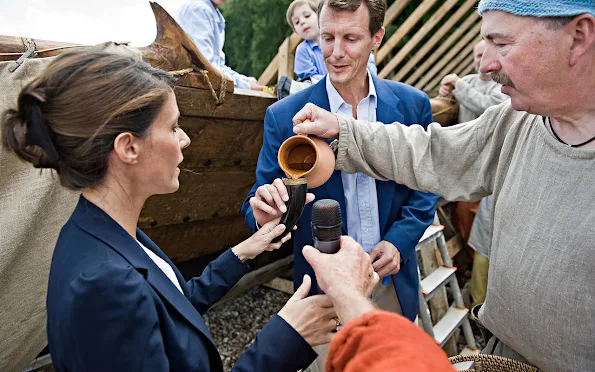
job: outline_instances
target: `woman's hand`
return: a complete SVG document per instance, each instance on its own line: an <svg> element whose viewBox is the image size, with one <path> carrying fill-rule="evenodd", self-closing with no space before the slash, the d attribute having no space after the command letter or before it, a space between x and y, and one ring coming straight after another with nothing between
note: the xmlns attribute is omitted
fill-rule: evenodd
<svg viewBox="0 0 595 372"><path fill-rule="evenodd" d="M330 299L325 295L318 295L307 297L311 286L311 278L305 274L302 284L279 312L278 315L294 328L306 341L311 346L315 346L323 344L330 343L337 327L337 317Z"/></svg>
<svg viewBox="0 0 595 372"><path fill-rule="evenodd" d="M281 217L281 215L287 211L287 207L285 204L289 199L287 189L281 179L275 179L273 183L260 186L256 191L254 196L250 198L250 204L257 223L261 226L273 220ZM314 200L314 194L308 193L306 197L306 204Z"/></svg>
<svg viewBox="0 0 595 372"><path fill-rule="evenodd" d="M272 240L283 233L286 227L282 224L277 225L280 219L278 218L267 223L249 238L232 248L232 250L242 262L244 262L249 259L253 259L264 251L272 251L280 248L282 244L291 238L291 233L289 233L277 243L271 243Z"/></svg>

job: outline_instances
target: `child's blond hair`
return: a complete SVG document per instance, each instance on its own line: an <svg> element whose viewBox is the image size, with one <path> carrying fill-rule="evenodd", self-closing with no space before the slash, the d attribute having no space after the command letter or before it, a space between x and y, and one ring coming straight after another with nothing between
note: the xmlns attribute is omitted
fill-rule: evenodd
<svg viewBox="0 0 595 372"><path fill-rule="evenodd" d="M317 13L319 0L294 0L289 6L287 10L286 15L287 21L294 32L295 28L291 19L292 18L294 9L298 6L304 5L308 5L312 10L315 14Z"/></svg>

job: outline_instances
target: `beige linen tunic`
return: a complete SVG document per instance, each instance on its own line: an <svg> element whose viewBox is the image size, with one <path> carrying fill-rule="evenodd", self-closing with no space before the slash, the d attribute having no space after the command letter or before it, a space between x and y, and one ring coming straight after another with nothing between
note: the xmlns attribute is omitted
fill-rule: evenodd
<svg viewBox="0 0 595 372"><path fill-rule="evenodd" d="M337 168L349 172L363 172L381 180L390 179L414 189L436 193L450 200L473 200L493 193L494 220L487 297L479 319L502 341L544 371L595 371L595 207L595 150L582 150L563 145L549 134L543 123L542 117L514 111L508 102L489 109L484 115L472 122L444 128L437 124L431 124L426 133L421 126L386 125L357 121L341 115Z"/></svg>

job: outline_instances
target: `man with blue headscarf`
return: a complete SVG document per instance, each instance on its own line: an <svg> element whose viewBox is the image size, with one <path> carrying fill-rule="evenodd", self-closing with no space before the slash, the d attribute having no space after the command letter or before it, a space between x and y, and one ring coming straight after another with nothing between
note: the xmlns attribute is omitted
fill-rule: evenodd
<svg viewBox="0 0 595 372"><path fill-rule="evenodd" d="M487 44L480 67L481 72L491 74L511 100L489 109L479 119L446 129L432 123L426 131L420 126L386 125L371 123L329 113L313 105L307 105L294 117L295 133L320 135L326 138L338 138L337 169L349 172L362 172L382 180L390 179L414 189L439 194L450 200L476 200L492 194L493 219L487 298L478 315L479 320L493 335L484 351L513 358L533 364L545 371L595 371L595 209L595 55L595 0L480 0L479 11L483 18L482 35Z"/></svg>

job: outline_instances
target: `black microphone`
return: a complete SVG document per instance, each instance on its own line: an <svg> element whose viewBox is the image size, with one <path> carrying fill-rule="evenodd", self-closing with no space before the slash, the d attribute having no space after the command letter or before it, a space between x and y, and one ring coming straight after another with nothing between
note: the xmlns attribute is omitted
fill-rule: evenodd
<svg viewBox="0 0 595 372"><path fill-rule="evenodd" d="M330 199L322 199L314 203L312 211L312 220L311 224L314 243L315 248L324 253L330 254L335 253L340 249L340 239L342 231L342 226L341 209L339 204L336 200Z"/></svg>
<svg viewBox="0 0 595 372"><path fill-rule="evenodd" d="M311 225L314 244L314 247L323 253L330 254L338 252L340 248L340 241L342 230L342 224L341 209L339 204L336 200L330 199L322 199L315 202L312 209L312 220ZM317 292L322 294L324 293L317 285Z"/></svg>

